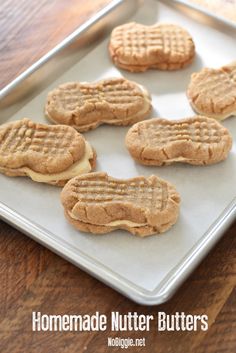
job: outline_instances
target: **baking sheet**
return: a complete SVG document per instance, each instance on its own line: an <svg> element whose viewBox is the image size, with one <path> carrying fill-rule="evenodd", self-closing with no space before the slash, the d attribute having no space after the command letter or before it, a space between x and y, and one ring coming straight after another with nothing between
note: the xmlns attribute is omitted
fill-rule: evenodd
<svg viewBox="0 0 236 353"><path fill-rule="evenodd" d="M35 239L115 288L134 300L146 304L156 304L164 301L171 296L186 276L220 236L235 214L235 201L229 205L235 195L236 175L236 154L235 141L228 159L220 164L203 167L184 165L177 165L162 167L146 167L136 164L130 157L124 145L124 141L128 128L120 127L101 126L97 129L85 134L86 139L96 148L98 157L97 170L102 170L115 177L126 178L142 175L156 174L174 184L181 195L182 200L180 216L177 223L172 229L160 236L153 236L143 239L131 235L123 230L100 236L96 236L78 232L65 221L59 198L60 188L35 183L27 178L9 178L0 174L0 184L1 216L16 225ZM153 107L152 117L175 119L192 116L193 112L187 100L185 93L191 73L200 70L203 66L216 67L229 63L235 59L234 54L235 39L215 29L203 26L164 4L152 0L148 0L132 19L145 24L152 24L158 21L180 24L190 31L196 44L197 56L193 64L186 69L174 72L151 71L134 74L119 70L112 65L107 52L108 38L67 71L62 73L60 77L6 121L10 121L27 117L39 122L47 122L43 114L43 108L48 91L63 82L76 80L83 81L94 81L112 76L123 76L144 85L152 93ZM223 122L236 141L236 118L232 117ZM224 215L225 219L218 218L227 207L227 211Z"/></svg>

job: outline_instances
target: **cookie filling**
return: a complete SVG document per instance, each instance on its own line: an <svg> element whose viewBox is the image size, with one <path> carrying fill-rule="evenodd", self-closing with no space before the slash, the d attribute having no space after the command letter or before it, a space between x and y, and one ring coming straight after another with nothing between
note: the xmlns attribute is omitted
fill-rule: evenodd
<svg viewBox="0 0 236 353"><path fill-rule="evenodd" d="M145 223L138 223L127 220L117 220L104 224L100 224L97 226L103 226L107 227L114 226L119 226L124 225L130 227L142 227L148 225ZM73 219L78 221L82 221L74 215L71 211L68 211L69 216ZM89 222L82 222L84 223L88 223L89 225Z"/></svg>
<svg viewBox="0 0 236 353"><path fill-rule="evenodd" d="M126 220L120 220L118 221L113 221L106 224L104 225L107 226L117 226L124 225L130 227L142 227L148 225L145 223L138 223Z"/></svg>
<svg viewBox="0 0 236 353"><path fill-rule="evenodd" d="M45 183L53 182L57 182L63 180L68 180L78 175L90 172L92 168L91 167L89 160L93 158L93 151L89 143L85 141L86 145L85 153L82 159L76 162L72 165L66 170L62 172L53 174L42 174L34 171L27 167L23 167L16 170L19 172L21 172L28 176L33 180L39 182L47 182Z"/></svg>

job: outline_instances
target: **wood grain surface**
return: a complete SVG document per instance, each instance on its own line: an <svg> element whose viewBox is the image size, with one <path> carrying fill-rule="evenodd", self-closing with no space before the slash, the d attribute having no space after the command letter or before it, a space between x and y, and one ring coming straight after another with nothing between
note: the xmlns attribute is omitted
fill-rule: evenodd
<svg viewBox="0 0 236 353"><path fill-rule="evenodd" d="M148 307L137 305L38 244L0 220L0 353L60 353L64 352L77 353L83 352L92 353L105 353L122 349L107 347L107 337L146 337L146 347L129 348L127 352L173 353L184 352L203 353L232 353L236 351L236 223L227 231L222 239L170 301L163 305L154 307ZM0 4L0 22L1 34L0 47L1 55L0 78L2 87L44 54L75 28L109 1L103 0L2 0ZM158 332L153 325L150 332L125 333L119 334L112 332L70 332L66 333L54 332L31 332L31 319L32 311L40 311L47 314L92 314L97 311L109 317L112 311L123 313L136 311L141 314L153 314L155 317L158 311L164 311L169 314L182 311L188 314L207 314L209 318L209 331L183 332Z"/></svg>

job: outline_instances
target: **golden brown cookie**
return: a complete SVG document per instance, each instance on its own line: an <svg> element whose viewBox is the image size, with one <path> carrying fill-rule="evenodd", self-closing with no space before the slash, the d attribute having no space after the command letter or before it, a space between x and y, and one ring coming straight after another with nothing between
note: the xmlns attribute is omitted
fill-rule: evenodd
<svg viewBox="0 0 236 353"><path fill-rule="evenodd" d="M126 136L126 145L132 157L139 163L147 165L154 165L158 166L171 164L175 162L181 162L196 165L204 165L216 163L226 159L229 152L232 146L232 139L227 129L220 124L216 120L202 116L196 116L191 118L173 121L157 118L137 123L130 128Z"/></svg>
<svg viewBox="0 0 236 353"><path fill-rule="evenodd" d="M109 46L110 55L115 65L126 70L133 72L141 72L151 68L163 70L175 70L180 69L188 65L193 61L195 54L195 48L194 43L189 33L181 27L173 24L157 24L150 26L146 26L142 24L132 22L117 27L112 31Z"/></svg>
<svg viewBox="0 0 236 353"><path fill-rule="evenodd" d="M180 197L173 185L155 176L146 177L142 176L129 179L116 179L102 172L98 172L76 177L69 181L63 189L61 195L61 200L64 207L65 215L68 221L79 230L98 234L110 232L117 229L123 229L141 237L157 233L161 233L169 229L177 220L179 211Z"/></svg>
<svg viewBox="0 0 236 353"><path fill-rule="evenodd" d="M190 83L188 87L187 93L190 103L195 111L197 112L219 120L223 120L232 115L236 115L236 62L218 69L204 68L199 72L192 74Z"/></svg>
<svg viewBox="0 0 236 353"><path fill-rule="evenodd" d="M127 80L123 78L113 78L100 81L96 83L84 83L74 82L62 84L48 94L45 110L46 115L52 122L69 125L81 132L96 128L99 124L124 125L129 125L142 120L149 116L151 109L151 97L144 87L136 83Z"/></svg>
<svg viewBox="0 0 236 353"><path fill-rule="evenodd" d="M74 129L68 126L60 125L55 126L36 123L26 118L6 124L0 126L0 172L10 176L29 176L32 180L62 186L70 179L79 174L88 173L95 166L96 154L84 137Z"/></svg>

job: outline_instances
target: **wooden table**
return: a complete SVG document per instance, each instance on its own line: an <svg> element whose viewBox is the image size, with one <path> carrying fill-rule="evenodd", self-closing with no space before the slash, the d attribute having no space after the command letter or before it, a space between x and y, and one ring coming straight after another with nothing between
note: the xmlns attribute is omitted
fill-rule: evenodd
<svg viewBox="0 0 236 353"><path fill-rule="evenodd" d="M84 352L95 353L113 351L117 348L107 348L107 337L114 337L118 334L110 332L66 333L31 332L31 319L32 311L40 311L47 314L93 314L96 310L109 316L112 310L124 313L136 311L140 313L157 315L157 311L164 311L169 314L179 311L192 314L207 314L209 318L209 330L193 332L158 332L153 325L150 332L121 334L122 337L146 337L146 348L131 349L127 351L164 353L193 352L229 353L236 352L236 223L231 227L218 244L168 303L155 307L146 307L135 304L30 239L0 220L0 353L68 352L73 353ZM0 5L1 51L1 61L0 74L2 87L55 45L64 37L104 5L109 0L57 0L40 0L2 0Z"/></svg>

